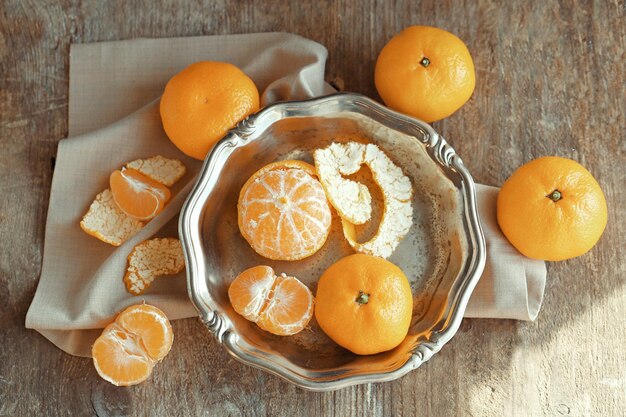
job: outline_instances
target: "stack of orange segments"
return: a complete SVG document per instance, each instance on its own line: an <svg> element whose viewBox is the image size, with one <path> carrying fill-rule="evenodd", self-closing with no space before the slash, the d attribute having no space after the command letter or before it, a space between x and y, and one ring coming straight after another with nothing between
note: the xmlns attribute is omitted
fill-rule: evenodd
<svg viewBox="0 0 626 417"><path fill-rule="evenodd" d="M104 379L118 386L125 386L137 384L147 379L151 374L155 364L163 359L170 351L173 341L173 332L169 321L161 310L153 306L145 304L130 306L116 317L114 322L107 326L92 347L92 355L95 367L99 375Z"/></svg>

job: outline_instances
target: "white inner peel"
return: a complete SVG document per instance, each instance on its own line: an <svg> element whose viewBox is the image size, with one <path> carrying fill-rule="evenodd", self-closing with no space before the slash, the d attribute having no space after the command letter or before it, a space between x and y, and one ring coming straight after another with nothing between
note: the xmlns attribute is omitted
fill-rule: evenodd
<svg viewBox="0 0 626 417"><path fill-rule="evenodd" d="M342 220L344 235L352 247L358 252L389 258L399 243L409 231L412 223L413 209L411 204L412 186L408 177L389 158L377 145L349 142L344 144L334 143L323 149L319 149L314 152L315 165L322 184L332 205L336 208ZM373 238L366 242L360 243L356 241L356 224L363 224L371 218L372 208L371 195L366 186L343 177L358 172L363 164L369 167L376 183L382 191L384 206L382 217L377 231Z"/></svg>

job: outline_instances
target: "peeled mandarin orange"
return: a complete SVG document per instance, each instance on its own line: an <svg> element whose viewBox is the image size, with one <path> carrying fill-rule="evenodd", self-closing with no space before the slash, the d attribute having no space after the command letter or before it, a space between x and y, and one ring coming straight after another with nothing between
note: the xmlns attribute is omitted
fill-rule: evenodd
<svg viewBox="0 0 626 417"><path fill-rule="evenodd" d="M259 109L259 93L253 81L242 71L234 65L223 62L197 62L189 66L171 78L167 84L160 101L160 112L164 129L171 142L187 155L197 159L204 159L213 145L241 120Z"/></svg>
<svg viewBox="0 0 626 417"><path fill-rule="evenodd" d="M275 260L298 260L312 255L322 247L329 235L331 223L331 213L324 189L316 178L315 167L304 162L291 160L272 163L262 168L252 175L241 189L238 204L238 221L240 232L257 253L267 258Z"/></svg>
<svg viewBox="0 0 626 417"><path fill-rule="evenodd" d="M391 262L379 257L363 254L355 254L343 258L329 267L322 275L318 282L316 297L315 317L323 331L338 344L356 354L363 355L374 354L392 349L401 343L407 335L412 316L413 299L409 282L402 270Z"/></svg>
<svg viewBox="0 0 626 417"><path fill-rule="evenodd" d="M457 37L451 33L438 28L425 26L413 26L407 28L398 34L387 43L380 53L375 66L375 84L378 92L386 105L398 111L415 117L430 123L449 116L469 100L475 88L475 71L472 58L465 44Z"/></svg>
<svg viewBox="0 0 626 417"><path fill-rule="evenodd" d="M312 318L314 305L314 298L308 287L294 277L283 274L277 276L271 267L262 265L247 269L237 276L229 288L228 293L233 309L247 319L256 323L262 329L276 335L285 336L295 334L303 330Z"/></svg>
<svg viewBox="0 0 626 417"><path fill-rule="evenodd" d="M137 384L145 380L151 375L154 365L165 357L170 350L173 342L173 332L168 319L161 310L151 305L143 304L129 307L117 316L116 320L104 329L103 333L95 342L92 348L92 355L95 367L99 375L104 379L118 386L125 386Z"/></svg>
<svg viewBox="0 0 626 417"><path fill-rule="evenodd" d="M150 220L163 210L166 204L169 200L171 195L169 188L154 180L131 168L123 168L120 170L115 170L110 177L110 187L114 200L117 205L123 212L132 217L139 220Z"/></svg>
<svg viewBox="0 0 626 417"><path fill-rule="evenodd" d="M591 173L578 163L570 159L551 156L536 159L527 163L516 170L500 189L497 202L497 217L501 230L514 247L524 255L531 258L554 261L564 260L579 256L589 251L601 237L607 222L607 207L605 198L600 186Z"/></svg>

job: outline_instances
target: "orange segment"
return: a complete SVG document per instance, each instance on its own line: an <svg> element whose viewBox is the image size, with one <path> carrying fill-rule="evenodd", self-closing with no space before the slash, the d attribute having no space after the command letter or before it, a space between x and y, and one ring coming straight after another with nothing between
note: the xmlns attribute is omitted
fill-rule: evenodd
<svg viewBox="0 0 626 417"><path fill-rule="evenodd" d="M310 256L322 247L329 234L331 222L331 213L323 187L314 176L315 170L313 166L300 161L282 161L265 166L251 176L241 189L238 205L238 220L241 233L255 251L266 258L277 260L298 260Z"/></svg>
<svg viewBox="0 0 626 417"><path fill-rule="evenodd" d="M122 168L122 170L115 170L110 177L110 187L115 201L119 208L125 213L130 216L140 220L149 220L156 216L164 207L169 200L171 195L170 191L167 187L135 170L130 168Z"/></svg>
<svg viewBox="0 0 626 417"><path fill-rule="evenodd" d="M284 336L294 334L300 332L309 322L312 317L313 313L314 298L310 290L301 282L295 278L286 276L283 274L277 278L272 297L268 301L266 306L258 321L259 327L271 333Z"/></svg>
<svg viewBox="0 0 626 417"><path fill-rule="evenodd" d="M237 276L229 288L228 295L234 310L249 320L257 323L262 329L274 334L284 336L298 333L306 327L313 315L314 299L310 289L294 277L289 277L284 274L277 276L271 267L261 265L246 270Z"/></svg>
<svg viewBox="0 0 626 417"><path fill-rule="evenodd" d="M173 341L173 332L169 321L163 312L159 309L151 305L143 304L130 307L119 315L116 321L126 331L139 337L145 349L150 357L156 361L162 360L170 351Z"/></svg>
<svg viewBox="0 0 626 417"><path fill-rule="evenodd" d="M106 327L92 347L92 355L95 367L99 375L104 379L118 386L125 386L137 384L147 379L150 375L155 364L166 356L172 346L173 334L169 321L163 312L157 308L146 304L130 306L116 317L116 321Z"/></svg>
<svg viewBox="0 0 626 417"><path fill-rule="evenodd" d="M234 310L239 314L251 321L256 322L274 284L276 277L273 269L267 266L261 265L246 270L240 274L230 286L228 292L229 297Z"/></svg>
<svg viewBox="0 0 626 417"><path fill-rule="evenodd" d="M154 364L153 360L146 356L140 340L135 336L128 333L118 325L113 323L103 330L103 334L97 339L92 348L92 354L96 370L101 377L111 383L117 386L125 386L137 384L147 379L151 374Z"/></svg>

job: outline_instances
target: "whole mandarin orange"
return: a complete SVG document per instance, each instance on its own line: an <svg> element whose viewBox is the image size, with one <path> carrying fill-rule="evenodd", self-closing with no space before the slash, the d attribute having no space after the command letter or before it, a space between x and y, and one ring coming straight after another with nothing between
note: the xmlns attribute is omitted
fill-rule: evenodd
<svg viewBox="0 0 626 417"><path fill-rule="evenodd" d="M378 56L375 68L375 84L379 94L388 107L429 123L448 117L469 100L475 88L475 72L472 58L464 42L451 33L438 28L425 26L411 26L399 33L386 44Z"/></svg>
<svg viewBox="0 0 626 417"><path fill-rule="evenodd" d="M501 230L513 246L524 255L531 258L553 261L565 260L579 256L587 252L597 243L605 228L607 221L607 207L604 195L597 181L582 165L570 159L553 156L534 159L520 167L506 181L499 192L497 202L497 217Z"/></svg>
<svg viewBox="0 0 626 417"><path fill-rule="evenodd" d="M184 153L194 158L202 160L217 141L239 122L259 109L259 93L253 81L242 71L234 65L223 62L197 62L187 67L169 80L160 101L160 112L164 129L170 140Z"/></svg>
<svg viewBox="0 0 626 417"><path fill-rule="evenodd" d="M362 254L355 254L343 258L329 267L322 275L318 282L316 297L315 316L323 331L338 344L356 354L363 355L374 354L392 349L401 343L406 336L411 322L413 302L411 289L407 278L400 268L383 258Z"/></svg>

